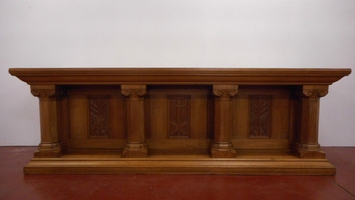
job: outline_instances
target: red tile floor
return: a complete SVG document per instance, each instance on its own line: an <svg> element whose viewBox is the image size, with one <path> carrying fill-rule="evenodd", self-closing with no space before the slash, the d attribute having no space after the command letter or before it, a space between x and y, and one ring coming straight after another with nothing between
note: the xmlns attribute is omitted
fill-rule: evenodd
<svg viewBox="0 0 355 200"><path fill-rule="evenodd" d="M75 200L96 199L165 199L169 200L178 199L202 199L206 200L213 199L246 199L250 200L257 199L274 199L290 200L295 199L307 200L309 199L320 200L355 200L355 148L337 148L333 147L323 148L330 162L337 167L337 176L254 176L208 175L32 175L24 176L22 172L22 167L29 161L33 154L35 147L0 147L0 200L24 199L28 200L55 199Z"/></svg>

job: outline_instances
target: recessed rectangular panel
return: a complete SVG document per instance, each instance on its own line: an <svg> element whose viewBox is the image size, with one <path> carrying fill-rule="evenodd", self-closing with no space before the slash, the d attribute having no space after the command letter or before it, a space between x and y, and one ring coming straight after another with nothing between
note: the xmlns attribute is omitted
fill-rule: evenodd
<svg viewBox="0 0 355 200"><path fill-rule="evenodd" d="M271 138L271 126L272 96L270 95L250 95L249 98L249 107L250 111L249 120L249 138Z"/></svg>
<svg viewBox="0 0 355 200"><path fill-rule="evenodd" d="M190 128L191 124L190 119L191 108L190 103L190 95L168 95L168 138L191 138Z"/></svg>
<svg viewBox="0 0 355 200"><path fill-rule="evenodd" d="M88 138L109 138L110 136L110 123L109 102L109 96L90 96L89 99L89 133Z"/></svg>
<svg viewBox="0 0 355 200"><path fill-rule="evenodd" d="M88 131L88 101L86 95L71 95L69 98L69 118L70 126L69 124L70 130L70 138L75 140L78 139L87 139Z"/></svg>

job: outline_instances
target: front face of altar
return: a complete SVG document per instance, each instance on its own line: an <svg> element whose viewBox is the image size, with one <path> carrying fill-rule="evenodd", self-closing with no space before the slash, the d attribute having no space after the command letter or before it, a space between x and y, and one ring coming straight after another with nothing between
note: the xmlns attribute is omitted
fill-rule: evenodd
<svg viewBox="0 0 355 200"><path fill-rule="evenodd" d="M173 149L177 150L196 149L208 151L214 138L215 121L214 117L215 107L215 98L212 92L212 86L207 85L201 86L186 85L156 86L147 86L147 93L143 99L144 105L144 137L149 149ZM297 97L294 93L296 87L288 86L240 86L237 94L229 99L228 110L229 118L230 140L235 150L291 150L296 138L297 130L295 126L299 108ZM121 92L120 86L66 86L67 94L59 100L59 109L64 120L60 125L61 140L64 146L63 151L82 149L114 149L118 152L124 148L127 141L127 105L126 98Z"/></svg>

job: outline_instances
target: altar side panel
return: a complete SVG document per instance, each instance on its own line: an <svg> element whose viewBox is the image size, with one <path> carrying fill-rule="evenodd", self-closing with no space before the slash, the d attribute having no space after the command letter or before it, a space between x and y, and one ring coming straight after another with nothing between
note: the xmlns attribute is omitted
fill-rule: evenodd
<svg viewBox="0 0 355 200"><path fill-rule="evenodd" d="M74 96L70 96L69 102L70 124L70 137L72 140L87 139L88 131L88 101L86 95L72 95Z"/></svg>
<svg viewBox="0 0 355 200"><path fill-rule="evenodd" d="M58 110L58 114L61 120L58 120L58 125L59 141L61 141L61 147L63 151L64 152L68 150L69 149L70 131L70 126L69 128L70 122L69 103L69 99L68 97L64 97L59 101L58 105L59 109Z"/></svg>
<svg viewBox="0 0 355 200"><path fill-rule="evenodd" d="M69 122L70 126L70 147L73 148L123 148L126 140L126 109L125 98L120 94L120 90L119 88L103 86L99 87L94 87L93 89L83 86L76 86L69 91L69 114L70 118Z"/></svg>
<svg viewBox="0 0 355 200"><path fill-rule="evenodd" d="M235 149L290 149L292 142L291 136L293 132L291 125L291 120L293 119L291 109L291 87L265 86L259 87L243 86L245 87L240 87L239 92L233 100L232 104L234 121L233 122L233 132L232 141Z"/></svg>
<svg viewBox="0 0 355 200"><path fill-rule="evenodd" d="M172 88L160 86L153 86L149 88L149 96L146 100L146 115L150 115L146 119L146 131L149 138L148 143L149 148L154 149L181 149L185 148L192 149L207 149L210 141L207 137L208 133L208 120L209 104L208 99L209 91L209 87L197 87L172 86Z"/></svg>

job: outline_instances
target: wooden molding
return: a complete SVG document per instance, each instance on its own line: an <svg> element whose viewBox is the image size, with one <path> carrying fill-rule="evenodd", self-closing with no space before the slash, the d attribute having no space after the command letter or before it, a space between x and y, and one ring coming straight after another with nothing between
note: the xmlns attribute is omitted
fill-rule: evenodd
<svg viewBox="0 0 355 200"><path fill-rule="evenodd" d="M9 71L10 74L17 77L30 85L41 84L59 84L63 85L68 84L80 85L101 84L139 84L143 83L147 85L154 84L191 84L198 85L209 84L213 85L217 84L252 85L312 85L316 84L321 85L329 85L350 74L351 69L309 68L218 68L10 68Z"/></svg>

